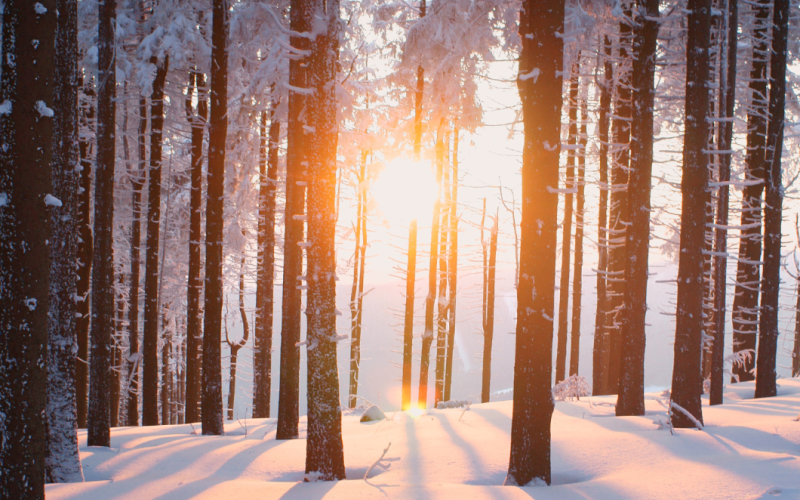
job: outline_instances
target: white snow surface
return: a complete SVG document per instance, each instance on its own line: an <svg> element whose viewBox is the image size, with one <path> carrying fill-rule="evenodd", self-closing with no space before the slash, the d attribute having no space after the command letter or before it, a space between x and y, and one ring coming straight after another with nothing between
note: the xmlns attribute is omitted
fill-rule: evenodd
<svg viewBox="0 0 800 500"><path fill-rule="evenodd" d="M723 406L703 407L705 430L677 429L674 435L656 422L666 421L665 407L657 401L661 394L647 394L645 417L614 417L615 396L557 402L552 424L552 487L502 487L508 465L512 401L472 405L470 412L443 410L387 413L388 420L371 425L360 425L356 414L342 417L347 481L303 484L305 449L305 416L301 421L301 440L275 441L275 418L226 422L224 438L196 435L190 425L112 429L111 449L86 446L86 431L80 431L80 447L86 483L47 485L47 500L254 499L448 499L452 498L489 499L800 499L800 380L781 380L777 398L752 400L753 382L726 387ZM362 479L391 441L387 455Z"/></svg>

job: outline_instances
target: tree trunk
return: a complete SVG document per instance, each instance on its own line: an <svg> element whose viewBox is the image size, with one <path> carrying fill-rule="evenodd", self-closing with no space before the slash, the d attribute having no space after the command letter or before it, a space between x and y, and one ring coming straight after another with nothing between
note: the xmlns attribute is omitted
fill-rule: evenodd
<svg viewBox="0 0 800 500"><path fill-rule="evenodd" d="M286 185L283 282L282 295L280 377L278 419L276 439L296 439L299 435L299 386L300 352L297 345L300 340L302 290L306 287L301 284L303 262L302 248L298 245L304 240L305 203L306 197L305 189L308 166L306 139L304 129L307 115L303 115L306 99L304 94L290 90L288 106L286 172ZM290 27L294 32L303 33L311 30L313 7L310 0L291 0ZM308 59L291 59L289 66L289 84L295 88L308 88ZM301 51L310 51L310 43L307 38L296 36L290 40L292 46Z"/></svg>
<svg viewBox="0 0 800 500"><path fill-rule="evenodd" d="M556 365L556 383L565 380L568 332L569 291L573 206L573 191L575 187L575 150L571 148L577 143L578 126L577 121L580 62L580 52L578 52L572 66L571 71L568 112L569 117L568 144L570 148L567 152L567 161L565 181L564 210L564 218L562 224L562 242L558 321Z"/></svg>
<svg viewBox="0 0 800 500"><path fill-rule="evenodd" d="M607 393L614 394L618 393L621 353L622 331L625 326L623 319L624 315L625 275L627 265L626 234L629 220L628 199L628 177L632 108L631 76L630 67L623 62L619 68L615 91L615 115L612 120L613 149L612 154L612 182L610 198L610 216L608 236L609 248L609 255L607 279L607 294L608 300L606 320L606 327L609 332L609 347ZM629 50L632 38L632 26L626 21L622 21L619 26L620 39L619 56L621 61L630 60L632 56ZM632 18L632 1L627 1L622 5L626 19Z"/></svg>
<svg viewBox="0 0 800 500"><path fill-rule="evenodd" d="M795 326L794 343L792 353L792 377L797 377L800 373L800 279L797 279L796 288Z"/></svg>
<svg viewBox="0 0 800 500"><path fill-rule="evenodd" d="M202 434L207 435L224 435L222 404L221 352L220 348L222 319L223 286L222 277L224 223L223 212L224 208L225 160L227 133L227 72L228 52L227 45L229 25L227 0L213 0L211 91L207 189L206 259L202 382Z"/></svg>
<svg viewBox="0 0 800 500"><path fill-rule="evenodd" d="M201 323L200 297L202 290L201 267L202 219L203 143L205 127L208 117L208 102L203 75L194 68L189 73L189 84L185 105L187 119L191 127L191 181L189 225L189 251L187 297L186 366L186 392L185 415L186 422L196 422L200 419L199 397L201 366L199 357L202 338ZM196 111L192 109L192 95L195 91L197 96L197 104Z"/></svg>
<svg viewBox="0 0 800 500"><path fill-rule="evenodd" d="M315 132L309 136L308 247L308 281L307 334L308 426L306 446L306 479L323 480L345 480L345 474L341 424L341 411L337 365L335 228L336 178L336 156L338 137L337 106L335 80L338 61L340 28L339 1L335 0L325 3L320 0L314 0L313 4L318 26L318 35L312 48L308 73L310 86L314 91L309 100L308 112L310 125Z"/></svg>
<svg viewBox="0 0 800 500"><path fill-rule="evenodd" d="M439 257L437 317L436 356L435 374L434 409L442 399L444 391L444 379L446 358L447 324L449 303L447 303L448 269L447 257L448 257L450 203L451 193L449 185L449 170L446 166L448 162L445 158L445 150L450 141L445 133L444 140L438 145L439 149L438 155L443 166L443 176L440 190L444 192L443 209L441 213L438 259Z"/></svg>
<svg viewBox="0 0 800 500"><path fill-rule="evenodd" d="M408 259L406 279L406 293L405 298L403 356L402 377L402 394L401 407L402 411L410 410L411 400L411 393L413 350L413 330L414 308L416 268L416 256L417 222L415 218L409 225L409 236Z"/></svg>
<svg viewBox="0 0 800 500"><path fill-rule="evenodd" d="M727 269L727 233L729 202L729 191L731 154L725 153L720 155L719 188L715 237L714 258L714 308L715 314L714 318L709 405L723 404L724 351ZM738 36L738 0L726 0L727 6L726 21L728 41L722 41L723 52L721 60L725 62L720 67L720 105L724 110L725 121L718 129L718 148L720 152L732 149L733 124L736 83L736 71Z"/></svg>
<svg viewBox="0 0 800 500"><path fill-rule="evenodd" d="M0 211L0 322L3 326L0 336L0 413L3 417L0 427L3 443L0 447L0 497L7 499L44 499L47 444L46 414L47 410L48 344L51 248L61 244L47 244L51 237L50 220L73 208L52 196L54 186L51 179L54 119L54 93L62 103L63 92L54 92L56 71L54 51L57 27L56 0L45 0L37 10L27 1L5 0L2 21L2 79L0 90L4 116L0 123ZM65 188L61 181L65 172L58 171L55 189ZM58 227L52 235L64 237L63 227ZM72 144L58 144L59 151ZM53 287L61 287L61 275ZM59 108L57 118L66 110ZM60 313L57 302L53 310Z"/></svg>
<svg viewBox="0 0 800 500"><path fill-rule="evenodd" d="M119 427L121 385L123 365L123 353L121 341L124 335L125 302L125 298L122 291L125 283L125 276L121 265L118 265L118 273L116 295L116 314L112 371L110 419L110 427Z"/></svg>
<svg viewBox="0 0 800 500"><path fill-rule="evenodd" d="M783 143L785 116L787 59L788 45L788 27L790 11L790 0L774 0L772 46L770 69L769 120L767 135L767 147L765 160L766 176L766 184L764 218L764 264L759 331L755 398L770 397L777 395L776 370L779 327L778 321L781 260L781 230L783 193L781 160Z"/></svg>
<svg viewBox="0 0 800 500"><path fill-rule="evenodd" d="M259 238L259 266L257 278L256 317L254 373L255 380L253 418L269 418L271 409L272 353L274 306L275 240L275 219L278 176L278 151L280 136L280 123L277 119L278 101L273 100L270 107L268 130L266 124L266 113L262 112L261 128L260 187Z"/></svg>
<svg viewBox="0 0 800 500"><path fill-rule="evenodd" d="M169 64L168 54L160 65L154 56L149 62L157 66L151 98L151 129L150 162L148 174L148 202L144 300L143 363L143 379L142 420L143 426L159 425L158 406L158 375L159 369L158 358L159 282L159 258L161 215L162 167L162 146L164 115L164 86Z"/></svg>
<svg viewBox="0 0 800 500"><path fill-rule="evenodd" d="M484 340L483 351L482 383L481 402L486 403L490 401L491 395L490 385L491 379L491 361L494 325L495 285L497 243L498 235L498 215L496 215L491 231L489 257L486 275L487 284L486 289L485 317L483 327Z"/></svg>
<svg viewBox="0 0 800 500"><path fill-rule="evenodd" d="M525 140L523 150L522 177L523 198L521 230L520 280L518 289L515 362L514 371L514 400L512 418L510 459L506 485L526 485L535 480L549 484L551 479L550 454L550 424L554 406L551 390L554 298L557 236L558 196L556 192L559 168L563 41L558 34L563 33L565 2L561 0L546 3L533 0L524 0L521 11L519 32L522 43L518 83L522 106Z"/></svg>
<svg viewBox="0 0 800 500"><path fill-rule="evenodd" d="M610 344L609 330L606 328L609 302L607 295L608 250L609 246L608 239L607 217L609 193L608 176L609 130L609 115L611 103L611 91L613 83L613 65L611 61L612 44L608 36L604 37L604 81L600 88L599 118L598 123L599 157L599 181L598 248L597 289L597 302L596 307L592 365L593 395L603 395L608 393L608 360Z"/></svg>
<svg viewBox="0 0 800 500"><path fill-rule="evenodd" d="M587 134L587 124L589 119L587 109L587 101L585 97L581 104L581 122L578 142L579 146L578 153L578 167L576 181L577 190L576 199L576 217L575 254L573 284L572 327L569 362L569 375L578 375L579 367L581 329L582 293L583 249L584 225L584 214L585 198L584 194Z"/></svg>
<svg viewBox="0 0 800 500"><path fill-rule="evenodd" d="M87 445L110 447L110 395L111 373L114 344L113 340L115 300L113 250L113 236L116 110L115 106L114 21L116 17L116 0L107 0L99 5L98 58L98 113L96 138L97 144L94 205L94 245L92 278L91 355Z"/></svg>
<svg viewBox="0 0 800 500"><path fill-rule="evenodd" d="M454 341L456 325L456 316L458 248L458 221L457 212L458 176L458 158L459 130L457 124L454 131L453 150L452 177L451 181L452 187L452 193L450 201L450 235L449 272L449 281L448 285L450 290L448 303L449 307L447 350L444 396L444 401L450 401L452 377L452 371L454 348Z"/></svg>
<svg viewBox="0 0 800 500"><path fill-rule="evenodd" d="M709 62L711 11L711 0L689 0L688 7L687 75L686 79L685 124L683 158L681 224L678 281L677 312L671 399L671 404L679 406L682 410L671 407L670 412L673 426L680 428L695 427L694 421L683 412L687 412L702 423L701 395L702 387L701 353L703 322L703 274L704 256L698 249L703 248L705 237L706 194L708 189L708 156L707 151L710 126L707 119L709 114Z"/></svg>
<svg viewBox="0 0 800 500"><path fill-rule="evenodd" d="M752 7L755 11L755 24L752 34L752 64L750 74L750 103L748 109L747 138L745 164L745 178L750 184L743 189L741 231L737 269L737 279L732 309L733 327L733 351L738 352L749 350L752 354L745 359L743 365L734 365L732 382L754 380L756 338L759 318L758 311L761 253L761 207L765 178L765 157L767 126L767 65L770 53L768 29L770 22L770 0L758 0Z"/></svg>
<svg viewBox="0 0 800 500"><path fill-rule="evenodd" d="M170 403L173 398L172 387L172 371L170 367L170 360L172 352L171 347L174 330L171 329L168 323L167 314L168 307L164 307L162 314L162 342L161 365L161 425L169 425L171 421Z"/></svg>
<svg viewBox="0 0 800 500"><path fill-rule="evenodd" d="M90 82L83 87L83 97L79 103L79 115L80 125L79 136L80 176L78 194L77 223L79 238L77 254L78 268L77 297L78 296L76 323L76 332L78 348L76 370L76 393L78 428L86 428L88 406L89 336L91 305L90 289L93 254L93 231L91 217L92 179L92 142L90 138L94 136L96 118L94 101L95 95Z"/></svg>
<svg viewBox="0 0 800 500"><path fill-rule="evenodd" d="M53 93L53 108L60 111L53 119L52 178L52 193L63 205L52 209L50 220L50 239L57 244L49 245L50 259L47 364L47 432L46 481L51 483L83 482L83 475L78 447L76 392L76 361L77 343L76 330L77 256L79 237L79 186L81 167L79 163L78 138L78 88L77 3L69 0L58 0L57 5L58 15L55 37L56 52L61 56L54 60Z"/></svg>
<svg viewBox="0 0 800 500"><path fill-rule="evenodd" d="M228 336L227 324L225 327L226 337L226 341L230 349L230 368L229 389L227 406L228 412L228 420L234 420L234 407L236 387L236 375L238 355L239 350L246 345L250 334L250 327L245 310L244 299L244 276L245 258L243 254L241 262L239 281L239 310L243 327L243 338L236 342L231 342Z"/></svg>
<svg viewBox="0 0 800 500"><path fill-rule="evenodd" d="M616 408L616 416L644 415L644 379L648 270L651 202L650 198L653 155L653 115L655 95L654 81L659 20L659 0L642 0L638 13L633 34L632 51L633 62L631 79L632 86L633 112L631 126L631 138L630 176L627 190L630 220L626 233L627 264L625 268L625 293L623 307L623 324L621 340L618 397Z"/></svg>
<svg viewBox="0 0 800 500"><path fill-rule="evenodd" d="M419 162L421 150L422 122L422 106L424 86L424 69L420 64L417 68L417 85L415 91L414 146L414 160ZM420 18L424 18L426 14L427 0L421 0L419 10Z"/></svg>
<svg viewBox="0 0 800 500"><path fill-rule="evenodd" d="M359 303L360 299L359 290L359 283L363 284L362 268L361 264L362 248L367 243L362 238L362 227L366 221L364 213L366 209L365 190L365 182L367 152L362 150L360 171L357 177L357 218L355 232L355 244L353 274L353 281L350 300L351 326L350 371L348 406L352 409L356 407L357 399L358 381L360 357L360 335L361 331Z"/></svg>

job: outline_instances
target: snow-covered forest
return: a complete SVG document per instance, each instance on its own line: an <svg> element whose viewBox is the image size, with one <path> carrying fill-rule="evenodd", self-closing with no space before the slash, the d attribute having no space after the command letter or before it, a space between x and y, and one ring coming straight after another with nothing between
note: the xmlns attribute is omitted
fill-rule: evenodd
<svg viewBox="0 0 800 500"><path fill-rule="evenodd" d="M794 0L27 0L0 0L0 499L91 498L493 498L800 498L800 383L800 328L800 2Z"/></svg>

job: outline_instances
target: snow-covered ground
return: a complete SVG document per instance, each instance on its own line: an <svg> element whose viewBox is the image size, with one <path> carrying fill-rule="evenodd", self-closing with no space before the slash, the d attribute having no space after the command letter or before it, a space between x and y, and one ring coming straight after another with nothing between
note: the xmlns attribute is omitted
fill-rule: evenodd
<svg viewBox="0 0 800 500"><path fill-rule="evenodd" d="M508 401L473 406L469 409L428 410L416 413L388 412L388 421L361 424L357 415L345 415L343 423L345 457L348 480L335 483L303 483L305 440L275 441L275 419L227 422L225 437L208 437L194 434L191 425L113 429L110 449L85 447L85 431L79 435L86 483L47 486L47 500L75 499L90 500L146 500L353 499L370 498L479 500L484 499L723 499L800 499L800 380L780 380L779 397L754 401L752 382L727 387L724 406L704 407L705 430L681 429L674 433L659 423L667 420L660 393L647 395L647 416L618 418L613 415L615 397L591 397L571 402L557 402L552 424L552 487L502 487L508 461L512 403ZM383 459L364 476L391 442Z"/></svg>

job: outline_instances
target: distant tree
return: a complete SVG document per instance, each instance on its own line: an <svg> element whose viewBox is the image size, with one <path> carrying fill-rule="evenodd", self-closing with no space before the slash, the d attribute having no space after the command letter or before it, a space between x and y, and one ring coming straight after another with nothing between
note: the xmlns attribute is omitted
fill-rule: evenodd
<svg viewBox="0 0 800 500"><path fill-rule="evenodd" d="M483 324L483 335L484 339L483 350L482 385L481 400L482 403L489 402L491 397L491 366L494 323L495 289L496 279L496 262L498 231L498 215L496 215L490 232L489 251L489 255L488 262L484 271L485 288L486 292L485 297Z"/></svg>
<svg viewBox="0 0 800 500"><path fill-rule="evenodd" d="M459 183L458 172L459 131L457 121L453 133L453 155L451 169L450 228L450 244L448 262L448 286L449 290L448 309L448 324L449 328L447 340L447 346L445 376L444 401L450 401L450 393L452 381L452 372L454 348L455 344L457 286L458 264L458 227L459 217L457 213L458 203L458 187Z"/></svg>
<svg viewBox="0 0 800 500"><path fill-rule="evenodd" d="M114 316L116 295L114 284L113 232L115 163L116 149L115 139L116 109L114 24L116 17L116 0L107 0L99 4L98 31L97 113L94 206L94 245L92 270L91 352L89 403L87 422L87 445L110 447L110 400L114 343Z"/></svg>
<svg viewBox="0 0 800 500"><path fill-rule="evenodd" d="M565 4L563 0L550 1L524 0L521 7L519 33L522 45L517 82L522 103L524 139L522 170L522 212L519 286L517 290L517 316L514 376L514 400L512 416L510 457L506 485L524 485L538 481L551 484L550 450L550 426L554 405L551 389L554 300L557 235L558 184L563 53L563 38Z"/></svg>
<svg viewBox="0 0 800 500"><path fill-rule="evenodd" d="M230 351L230 366L229 387L227 407L229 420L234 420L234 406L236 387L237 368L238 354L240 349L246 345L250 335L250 325L247 318L244 301L244 280L245 258L243 254L240 262L239 287L238 300L239 298L239 310L242 322L243 330L243 337L236 341L232 341L228 334L227 322L225 326L225 340L229 347Z"/></svg>
<svg viewBox="0 0 800 500"><path fill-rule="evenodd" d="M412 372L413 350L413 326L416 266L417 230L417 220L413 219L409 226L409 235L408 262L406 274L406 285L404 319L403 352L402 381L401 410L405 411L411 408L411 392Z"/></svg>
<svg viewBox="0 0 800 500"><path fill-rule="evenodd" d="M681 189L682 196L676 332L675 337L671 400L671 419L673 426L680 428L696 426L691 417L702 423L701 395L702 387L701 356L703 321L703 251L705 236L706 195L708 188L708 141L711 128L707 119L709 115L710 33L712 0L688 0L688 36L686 52L687 73L686 78L685 117L682 178Z"/></svg>
<svg viewBox="0 0 800 500"><path fill-rule="evenodd" d="M206 435L224 435L222 403L221 352L222 305L223 299L223 278L222 274L223 252L225 161L228 121L227 111L228 53L227 47L229 26L227 0L212 0L212 54L210 92L211 97L209 123L207 191L206 258L202 383L202 433Z"/></svg>
<svg viewBox="0 0 800 500"><path fill-rule="evenodd" d="M575 220L576 224L575 241L575 254L573 280L573 294L571 334L569 362L569 375L578 375L580 350L582 299L583 246L584 232L585 200L585 176L587 133L588 114L587 107L587 99L584 95L581 104L581 119L578 143L578 166L576 178L576 205Z"/></svg>
<svg viewBox="0 0 800 500"><path fill-rule="evenodd" d="M2 18L2 70L0 84L0 141L4 145L0 150L0 326L0 412L3 416L0 428L3 444L0 448L0 497L8 499L45 499L44 489L47 445L46 415L48 368L48 322L50 286L50 220L60 214L55 208L71 210L54 196L51 176L53 143L55 55L54 49L57 27L56 0L44 0L36 5L26 1L5 0Z"/></svg>
<svg viewBox="0 0 800 500"><path fill-rule="evenodd" d="M350 377L348 404L351 409L356 407L359 375L362 323L362 312L364 279L365 255L367 243L367 230L366 223L367 197L366 184L368 151L364 150L361 154L361 162L359 172L357 176L357 219L355 231L355 241L353 281L350 300L351 326Z"/></svg>
<svg viewBox="0 0 800 500"><path fill-rule="evenodd" d="M755 394L755 398L770 397L777 395L777 346L779 331L778 319L781 264L781 232L783 193L781 157L783 144L785 117L788 40L788 28L790 12L790 0L775 0L773 12L773 26L770 68L769 119L766 142L767 146L765 160L766 183L764 217L764 268L761 289L761 300Z"/></svg>
<svg viewBox="0 0 800 500"><path fill-rule="evenodd" d="M619 381L616 416L645 415L644 398L644 384L648 267L651 204L650 200L653 154L653 119L655 95L654 81L659 20L659 0L642 0L634 18L632 49L633 66L631 71L632 99L636 104L632 109L629 183L628 187L629 225L626 232L627 263L624 276L625 286L622 333L621 337Z"/></svg>

